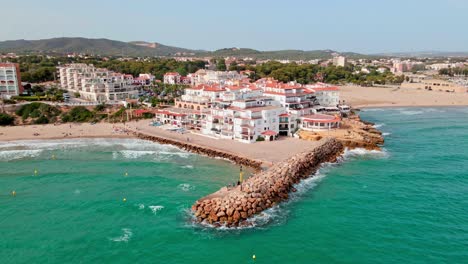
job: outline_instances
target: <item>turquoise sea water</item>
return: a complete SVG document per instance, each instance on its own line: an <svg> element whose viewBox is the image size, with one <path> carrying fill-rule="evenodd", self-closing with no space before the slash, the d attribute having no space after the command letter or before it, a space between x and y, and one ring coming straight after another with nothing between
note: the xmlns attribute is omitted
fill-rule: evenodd
<svg viewBox="0 0 468 264"><path fill-rule="evenodd" d="M400 108L396 109L372 109L361 113L364 119L375 122L387 134L384 152L369 152L358 150L347 152L341 164L324 166L315 177L301 183L291 200L256 217L256 228L217 230L192 224L188 211L194 200L238 179L238 167L230 163L187 153L176 148L139 140L103 139L48 141L25 141L0 143L0 263L360 263L468 263L468 108ZM16 198L9 195L12 190L16 191Z"/></svg>

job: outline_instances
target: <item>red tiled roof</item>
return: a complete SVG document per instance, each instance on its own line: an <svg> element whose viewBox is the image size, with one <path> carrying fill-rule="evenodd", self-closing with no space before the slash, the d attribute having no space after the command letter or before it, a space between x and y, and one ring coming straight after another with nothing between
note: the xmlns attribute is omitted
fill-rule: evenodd
<svg viewBox="0 0 468 264"><path fill-rule="evenodd" d="M151 113L151 111L144 109L136 109L135 111L134 109L134 114L139 115L141 115L145 113Z"/></svg>
<svg viewBox="0 0 468 264"><path fill-rule="evenodd" d="M174 76L181 75L179 73L175 72L168 72L163 75L167 76L165 75L170 76Z"/></svg>
<svg viewBox="0 0 468 264"><path fill-rule="evenodd" d="M339 91L339 88L334 86L332 87L324 87L312 88L312 90L319 91Z"/></svg>
<svg viewBox="0 0 468 264"><path fill-rule="evenodd" d="M261 133L262 135L273 136L277 135L278 133L274 131L270 130L267 130Z"/></svg>
<svg viewBox="0 0 468 264"><path fill-rule="evenodd" d="M311 122L328 123L337 122L341 121L341 118L337 116L326 115L320 114L314 114L316 115L312 115L304 116L303 119L304 122Z"/></svg>

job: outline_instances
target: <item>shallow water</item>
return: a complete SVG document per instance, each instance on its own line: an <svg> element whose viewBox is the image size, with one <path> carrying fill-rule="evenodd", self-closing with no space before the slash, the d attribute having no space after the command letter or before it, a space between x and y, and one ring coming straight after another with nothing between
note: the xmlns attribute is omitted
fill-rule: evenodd
<svg viewBox="0 0 468 264"><path fill-rule="evenodd" d="M468 174L468 151L468 108L398 108L369 110L362 113L363 118L376 123L386 134L386 144L383 152L372 152L357 150L347 152L342 163L335 165L325 164L316 177L303 181L290 201L268 210L253 219L256 227L245 229L225 229L217 230L192 224L189 208L195 200L237 180L239 167L225 161L211 159L182 151L176 148L133 139L99 139L48 141L26 141L0 144L0 232L0 263L87 263L94 262L134 263L252 263L251 255L256 254L256 263L424 263L432 262L463 263L468 259ZM16 198L9 195L13 189L17 192Z"/></svg>

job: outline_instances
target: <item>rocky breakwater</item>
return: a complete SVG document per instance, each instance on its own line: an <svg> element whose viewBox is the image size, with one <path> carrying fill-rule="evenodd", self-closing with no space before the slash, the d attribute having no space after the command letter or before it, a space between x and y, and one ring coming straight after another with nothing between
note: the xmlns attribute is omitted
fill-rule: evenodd
<svg viewBox="0 0 468 264"><path fill-rule="evenodd" d="M250 167L257 171L260 171L262 167L262 161L251 159L234 154L218 150L188 142L183 142L158 136L143 134L145 133L134 132L135 136L141 139L156 142L162 144L168 144L176 146L189 152L207 156L221 158L229 160L238 164Z"/></svg>
<svg viewBox="0 0 468 264"><path fill-rule="evenodd" d="M294 185L298 183L303 179L311 176L319 167L323 162L334 162L340 156L344 149L343 145L340 141L333 139L329 139L320 146L310 151L297 154L282 162L275 164L269 170L261 172L246 180L242 184L231 189L225 187L217 192L203 198L199 200L192 206L192 210L198 222L212 224L216 226L241 226L249 224L248 219L254 215L283 201L288 199L290 192L295 192Z"/></svg>

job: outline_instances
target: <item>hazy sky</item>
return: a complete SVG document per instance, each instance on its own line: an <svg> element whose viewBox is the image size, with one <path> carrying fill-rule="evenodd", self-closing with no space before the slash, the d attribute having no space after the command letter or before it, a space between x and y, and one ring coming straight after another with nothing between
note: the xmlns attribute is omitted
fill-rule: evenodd
<svg viewBox="0 0 468 264"><path fill-rule="evenodd" d="M282 1L264 0L103 0L0 0L3 11L1 17L4 25L0 31L0 40L25 39L36 39L56 37L74 37L105 38L124 41L142 40L155 42L187 48L211 50L228 47L248 47L262 50L293 49L313 50L318 49L328 49L369 53L377 52L416 51L441 50L446 51L468 51L468 0L286 0Z"/></svg>

